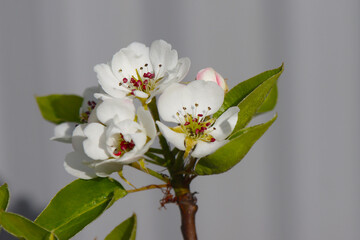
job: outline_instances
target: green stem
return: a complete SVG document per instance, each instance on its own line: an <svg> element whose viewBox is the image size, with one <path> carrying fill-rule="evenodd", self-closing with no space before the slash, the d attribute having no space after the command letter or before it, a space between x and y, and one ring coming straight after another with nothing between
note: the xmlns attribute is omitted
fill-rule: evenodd
<svg viewBox="0 0 360 240"><path fill-rule="evenodd" d="M151 169L147 168L146 169L142 168L140 164L137 162L135 162L128 165L134 168L150 175L161 180L166 183L169 183L170 181L171 180L167 177Z"/></svg>
<svg viewBox="0 0 360 240"><path fill-rule="evenodd" d="M161 149L154 148L150 148L149 151L149 152L159 154L163 154L163 150Z"/></svg>
<svg viewBox="0 0 360 240"><path fill-rule="evenodd" d="M150 152L147 152L145 155L155 162L154 164L162 166L164 166L165 162L166 162L165 159L162 158Z"/></svg>

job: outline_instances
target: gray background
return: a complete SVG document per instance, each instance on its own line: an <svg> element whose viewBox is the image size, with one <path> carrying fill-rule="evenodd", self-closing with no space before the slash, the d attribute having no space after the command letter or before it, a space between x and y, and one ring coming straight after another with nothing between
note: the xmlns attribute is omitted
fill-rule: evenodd
<svg viewBox="0 0 360 240"><path fill-rule="evenodd" d="M231 86L265 70L277 67L284 61L285 71L279 82L279 103L276 110L280 117L262 139L257 143L244 160L228 173L211 177L200 177L193 183L193 190L198 191L199 207L197 218L199 239L286 240L356 240L360 238L360 177L359 144L360 132L359 83L360 49L360 2L356 0L295 0L189 1L148 0L140 1L98 1L0 0L0 181L8 182L11 192L11 209L32 218L36 216L58 190L74 179L63 170L63 160L71 146L47 140L52 136L53 126L41 119L34 100L34 94L70 93L81 94L85 87L96 84L96 76L92 69L95 64L108 61L116 51L135 40L149 44L154 40L163 39L171 43L181 57L188 56L193 62L187 79L193 79L199 69L211 66L228 79ZM159 210L159 199L163 196L158 189L147 192L132 194L116 203L111 209L77 235L74 239L103 239L110 230L134 212L138 214L138 239L181 239L178 208L170 204L166 210ZM157 181L140 173L130 172L126 175L138 186ZM271 118L272 114L265 114L259 121ZM1 239L8 239L2 232Z"/></svg>

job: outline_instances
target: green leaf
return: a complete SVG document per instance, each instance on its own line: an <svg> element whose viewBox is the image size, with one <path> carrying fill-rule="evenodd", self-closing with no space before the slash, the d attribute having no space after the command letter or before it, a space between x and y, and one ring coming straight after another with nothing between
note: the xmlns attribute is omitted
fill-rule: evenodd
<svg viewBox="0 0 360 240"><path fill-rule="evenodd" d="M79 96L75 95L63 95L55 94L51 95L39 97L35 97L41 113L44 119L53 123L58 124L65 122L75 122L80 123L80 118L79 111L82 104L83 98Z"/></svg>
<svg viewBox="0 0 360 240"><path fill-rule="evenodd" d="M4 210L4 212L7 208L9 201L9 196L10 198L8 187L8 186L6 183L4 184L0 187L0 210Z"/></svg>
<svg viewBox="0 0 360 240"><path fill-rule="evenodd" d="M223 113L229 108L233 106L236 106L248 95L261 84L265 81L273 76L278 74L282 72L283 70L283 64L278 68L266 71L247 80L240 83L231 89L225 96L223 104L219 110L213 115L216 118L220 116Z"/></svg>
<svg viewBox="0 0 360 240"><path fill-rule="evenodd" d="M278 96L278 91L277 84L275 84L271 90L261 106L257 111L256 115L261 114L270 111L274 109L276 105Z"/></svg>
<svg viewBox="0 0 360 240"><path fill-rule="evenodd" d="M126 190L115 180L108 178L95 178L97 179L86 180L78 179L68 185L57 193L43 212L38 217L35 221L35 223L50 231L54 232L59 239L60 240L68 239L76 234L88 224L94 220L106 209L111 206L113 202L123 197L127 194Z"/></svg>
<svg viewBox="0 0 360 240"><path fill-rule="evenodd" d="M0 223L5 230L16 237L28 240L37 240L58 239L52 233L46 230L38 225L27 219L19 215L12 213L5 212L1 210L0 211Z"/></svg>
<svg viewBox="0 0 360 240"><path fill-rule="evenodd" d="M136 236L137 220L135 212L132 216L113 229L113 230L109 235L108 234L104 240L135 240L136 238Z"/></svg>
<svg viewBox="0 0 360 240"><path fill-rule="evenodd" d="M219 174L227 171L239 163L251 148L256 141L261 137L277 118L276 114L273 119L266 123L257 125L243 130L241 134L230 140L227 144L220 148L212 154L200 159L197 165L195 170L196 174L200 175L204 175Z"/></svg>
<svg viewBox="0 0 360 240"><path fill-rule="evenodd" d="M276 84L277 80L282 72L278 72L280 73L274 75L265 81L254 90L245 98L239 103L238 107L240 108L240 112L238 114L238 118L237 123L233 131L234 132L236 132L245 127L256 113L268 95L270 91L273 87Z"/></svg>

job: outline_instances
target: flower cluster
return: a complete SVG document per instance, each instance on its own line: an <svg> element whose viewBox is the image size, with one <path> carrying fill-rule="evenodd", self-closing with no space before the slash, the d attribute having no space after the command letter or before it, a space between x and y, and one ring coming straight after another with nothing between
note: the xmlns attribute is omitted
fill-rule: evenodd
<svg viewBox="0 0 360 240"><path fill-rule="evenodd" d="M212 153L228 142L227 138L231 133L236 125L239 107L231 107L218 118L212 116L222 105L228 88L225 79L212 68L206 68L198 72L195 81L186 84L180 83L188 73L191 61L187 58L179 58L176 50L172 49L171 45L161 39L152 43L150 48L140 43L135 42L117 52L109 64L97 64L94 69L97 74L99 86L86 89L84 93L84 101L79 113L80 123L65 122L56 127L53 140L72 143L74 151L66 155L65 169L74 176L85 179L109 176L111 173L121 171L124 165L143 159L158 135L160 134L177 149L184 152L183 158L201 158ZM154 120L154 112L150 112L148 105L153 101L157 97L156 110L160 117Z"/></svg>

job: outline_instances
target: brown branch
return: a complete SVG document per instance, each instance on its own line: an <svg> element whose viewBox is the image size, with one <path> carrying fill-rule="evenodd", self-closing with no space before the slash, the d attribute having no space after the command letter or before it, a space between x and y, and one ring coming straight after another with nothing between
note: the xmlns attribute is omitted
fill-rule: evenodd
<svg viewBox="0 0 360 240"><path fill-rule="evenodd" d="M131 190L127 190L128 193L132 193L146 190L155 189L160 189L165 188L169 185L167 184L157 185L153 184L151 185L150 185L139 188Z"/></svg>
<svg viewBox="0 0 360 240"><path fill-rule="evenodd" d="M184 239L185 240L197 240L197 237L195 223L195 215L198 209L198 207L196 203L197 201L193 194L189 192L186 193L178 197L177 203L178 203L181 214L181 229Z"/></svg>

